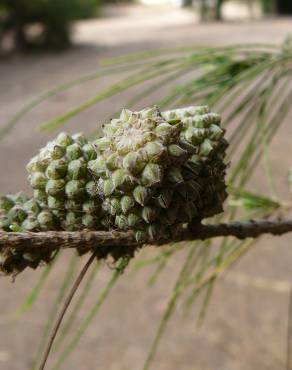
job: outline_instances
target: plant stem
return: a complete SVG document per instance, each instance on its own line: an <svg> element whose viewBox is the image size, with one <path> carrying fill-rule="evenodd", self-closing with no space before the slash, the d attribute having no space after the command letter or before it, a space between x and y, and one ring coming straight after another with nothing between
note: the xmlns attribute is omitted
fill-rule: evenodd
<svg viewBox="0 0 292 370"><path fill-rule="evenodd" d="M93 253L88 260L78 276L70 291L68 296L65 301L62 309L56 322L50 337L40 365L38 370L44 370L44 369L54 341L59 329L66 312L76 292L85 275L95 258L95 254Z"/></svg>

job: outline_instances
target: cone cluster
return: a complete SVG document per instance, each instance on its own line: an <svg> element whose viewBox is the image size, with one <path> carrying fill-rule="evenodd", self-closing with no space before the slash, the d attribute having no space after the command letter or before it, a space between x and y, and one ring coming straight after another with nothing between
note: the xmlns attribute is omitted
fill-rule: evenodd
<svg viewBox="0 0 292 370"><path fill-rule="evenodd" d="M48 231L58 229L58 219L49 209L43 209L38 201L33 198L29 198L21 192L13 195L3 196L0 199L0 230L17 232L24 231L31 232ZM28 266L34 268L35 268L42 262L49 262L52 257L52 251L47 251L43 249L34 250L30 251L26 248L23 250L4 249L0 254L0 270L6 274L16 274Z"/></svg>
<svg viewBox="0 0 292 370"><path fill-rule="evenodd" d="M158 108L154 107L136 113L124 109L119 119L115 119L105 126L103 131L104 135L94 143L98 154L97 158L89 163L89 168L98 179L98 191L103 201L103 209L113 217L113 222L116 228L124 230L134 229L137 241L154 240L167 236L173 226L210 216L222 210L222 202L226 196L224 182L218 186L217 179L224 180L225 166L222 160L226 146L222 140L224 132L219 126L220 116L208 112L208 107L188 108L176 111L171 111L161 114ZM220 168L217 160L221 154ZM217 168L211 168L216 161ZM216 173L216 181L212 178ZM220 149L220 154L214 154Z"/></svg>
<svg viewBox="0 0 292 370"><path fill-rule="evenodd" d="M182 145L188 146L190 143L193 147L193 155L187 163L185 167L193 167L194 164L200 168L197 179L203 188L201 199L201 203L199 207L200 219L212 216L223 211L223 203L227 196L225 180L226 170L226 164L224 160L228 143L224 137L225 131L220 125L221 121L221 116L211 112L208 106L192 106L184 108L163 112L162 114L165 119L169 121L177 119L181 121L183 125L180 137Z"/></svg>
<svg viewBox="0 0 292 370"><path fill-rule="evenodd" d="M106 219L101 210L101 204L99 196L97 192L97 186L88 169L88 162L97 158L97 154L93 145L87 140L83 134L77 134L72 136L62 132L54 141L48 143L45 148L41 149L38 155L32 158L26 167L29 174L29 180L30 184L33 189L33 198L37 200L44 209L49 209L59 221L59 228L70 231L75 231L83 229L101 229L104 223L106 226Z"/></svg>
<svg viewBox="0 0 292 370"><path fill-rule="evenodd" d="M69 135L63 132L53 141L48 143L27 165L28 178L33 191L33 197L29 199L22 194L12 196L2 197L0 205L0 229L8 231L35 231L64 230L73 231L85 229L98 230L102 229L133 230L138 242L153 241L163 238L168 238L173 230L184 223L199 221L222 211L222 204L226 197L225 175L226 165L224 161L225 153L228 144L224 138L224 131L220 125L220 115L211 112L207 106L198 106L167 111L162 113L155 107L136 112L124 109L118 119L113 119L103 127L103 136L94 142L89 142L83 134ZM0 268L3 268L3 255L1 255Z"/></svg>
<svg viewBox="0 0 292 370"><path fill-rule="evenodd" d="M7 231L29 231L33 232L42 231L57 230L60 222L50 209L44 209L38 201L33 198L29 198L21 192L13 195L3 196L0 199L0 229Z"/></svg>

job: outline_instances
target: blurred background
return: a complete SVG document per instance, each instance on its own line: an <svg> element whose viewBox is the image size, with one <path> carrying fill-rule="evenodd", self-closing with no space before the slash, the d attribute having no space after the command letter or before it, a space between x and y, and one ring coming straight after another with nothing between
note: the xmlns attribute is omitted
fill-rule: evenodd
<svg viewBox="0 0 292 370"><path fill-rule="evenodd" d="M128 72L123 70L94 79L61 92L29 111L16 123L10 118L45 92L70 81L99 71L105 59L149 50L185 46L219 46L252 43L282 43L292 29L292 2L288 0L156 0L123 1L89 0L0 0L0 150L0 194L22 190L30 193L24 168L29 159L50 139L56 136L56 132L40 131L39 124L65 112L89 98L105 87L125 77ZM198 329L195 324L196 306L186 319L179 305L168 327L153 365L154 370L279 370L285 368L289 293L291 288L291 235L276 239L265 237L218 282L203 325ZM95 319L62 369L96 370L102 368L109 370L137 370L141 368L182 261L182 255L172 258L156 284L149 289L146 283L153 266L145 267L134 275L130 272L122 276ZM43 271L24 271L13 284L9 278L0 278L0 369L9 370L30 369L55 301L59 297L67 263L72 257L70 252L66 252L57 262L32 308L17 319L14 315L37 282ZM90 134L111 115L120 110L132 96L141 92L140 86L113 97L91 107L65 124L63 129L69 132L83 131ZM288 196L285 180L292 158L288 154L292 132L291 113L272 142L270 158L280 193ZM95 278L83 308L78 312L78 320L82 319L95 300L97 293L109 276L110 268L104 265ZM250 181L250 188L261 193L266 187L266 180L259 169ZM84 263L83 258L76 261L75 272ZM146 250L143 255L150 256L152 251Z"/></svg>

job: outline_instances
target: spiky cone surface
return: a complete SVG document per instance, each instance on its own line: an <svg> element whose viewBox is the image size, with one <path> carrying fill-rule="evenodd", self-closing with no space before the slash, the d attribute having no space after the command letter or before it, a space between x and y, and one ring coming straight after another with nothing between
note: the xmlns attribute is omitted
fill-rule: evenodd
<svg viewBox="0 0 292 370"><path fill-rule="evenodd" d="M163 237L167 237L173 226L192 221L194 219L201 219L207 215L215 213L214 209L207 209L208 201L203 199L203 196L207 196L201 163L194 157L200 150L199 146L184 140L183 134L185 130L185 126L181 120L176 118L167 120L162 116L158 107L144 109L139 112L132 112L128 110L123 110L119 119L114 119L104 127L104 137L94 142L98 154L97 159L89 162L89 169L98 179L98 187L99 193L103 200L103 207L114 219L115 228L124 230L131 229L135 231L137 241L156 240Z"/></svg>
<svg viewBox="0 0 292 370"><path fill-rule="evenodd" d="M5 231L24 232L28 231L33 232L41 231L58 230L60 227L58 219L51 210L43 208L39 202L36 199L28 197L21 192L19 193L0 197L0 229Z"/></svg>
<svg viewBox="0 0 292 370"><path fill-rule="evenodd" d="M88 162L97 158L96 152L93 146L86 138L83 134L70 135L65 133L60 133L56 139L48 143L45 147L40 150L39 154L32 158L26 167L29 174L29 180L30 184L34 190L34 198L39 201L42 207L50 210L59 219L61 229L71 231L75 231L83 229L92 229L97 230L108 226L107 219L103 214L101 207L100 199L97 192L97 188L88 169Z"/></svg>
<svg viewBox="0 0 292 370"><path fill-rule="evenodd" d="M59 223L58 219L50 210L42 208L38 201L32 198L29 198L22 193L16 193L18 194L4 196L0 197L0 229L9 232L33 232L55 230L59 229ZM35 268L42 262L48 263L52 258L52 252L44 249L38 249L29 250L29 246L24 246L23 250L18 250L8 249L0 250L0 271L6 274L13 274L15 275L27 267Z"/></svg>
<svg viewBox="0 0 292 370"><path fill-rule="evenodd" d="M225 131L220 125L221 121L221 115L211 112L209 106L190 106L188 107L166 111L162 113L163 117L169 122L176 120L181 120L183 127L180 136L180 142L183 147L187 147L191 144L194 148L193 155L184 166L185 177L191 176L186 173L195 167L203 189L201 199L202 202L199 207L199 212L202 218L209 217L221 212L223 203L227 196L225 180L226 168L226 164L224 160L228 143L224 137Z"/></svg>

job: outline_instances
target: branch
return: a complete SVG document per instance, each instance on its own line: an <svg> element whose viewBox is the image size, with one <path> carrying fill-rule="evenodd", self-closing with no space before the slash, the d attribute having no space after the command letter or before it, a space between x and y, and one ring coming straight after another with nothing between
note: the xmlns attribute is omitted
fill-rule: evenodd
<svg viewBox="0 0 292 370"><path fill-rule="evenodd" d="M6 273L15 273L28 266L35 268L39 265L40 261L49 262L54 252L61 249L71 248L76 249L81 255L92 250L98 259L103 259L110 255L115 259L128 255L133 256L136 250L143 246L137 243L132 232L104 231L92 231L70 232L62 231L58 232L18 233L0 231L0 254L1 252L0 268ZM211 238L226 236L232 236L240 239L251 238L256 238L263 234L281 235L292 231L292 220L277 220L273 221L261 220L256 221L253 220L245 222L234 222L211 225L196 224L177 231L171 240L164 239L150 243L153 245L159 245L174 241L203 240ZM12 262L16 263L17 259L17 266L15 267ZM21 254L22 258L18 258Z"/></svg>

